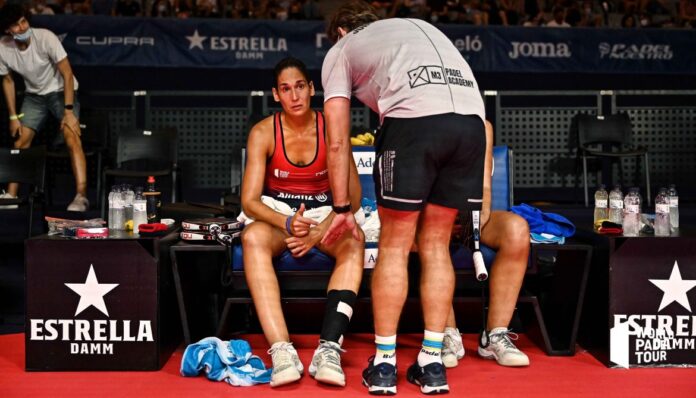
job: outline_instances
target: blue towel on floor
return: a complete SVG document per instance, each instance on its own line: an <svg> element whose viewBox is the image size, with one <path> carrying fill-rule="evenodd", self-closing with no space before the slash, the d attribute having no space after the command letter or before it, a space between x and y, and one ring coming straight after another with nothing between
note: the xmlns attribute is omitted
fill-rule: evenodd
<svg viewBox="0 0 696 398"><path fill-rule="evenodd" d="M207 337L196 343L190 344L183 353L180 372L184 376L198 376L201 370L205 371L208 379L215 381L224 381L235 386L249 386L262 383L269 383L272 369L267 369L261 359L257 356L252 354L250 345L245 340L232 340L225 342L215 337Z"/></svg>
<svg viewBox="0 0 696 398"><path fill-rule="evenodd" d="M531 233L543 233L565 237L570 237L574 235L576 229L573 223L564 217L553 213L545 213L538 209L523 203L523 204L510 208L512 212L519 215L527 220L529 227Z"/></svg>

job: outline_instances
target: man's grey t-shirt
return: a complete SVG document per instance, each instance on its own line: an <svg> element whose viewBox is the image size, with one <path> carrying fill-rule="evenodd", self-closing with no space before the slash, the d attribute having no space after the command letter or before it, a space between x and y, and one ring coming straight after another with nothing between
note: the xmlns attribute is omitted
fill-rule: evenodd
<svg viewBox="0 0 696 398"><path fill-rule="evenodd" d="M331 48L324 61L322 69L322 81L325 101L335 97L350 98L352 94L378 114L382 121L385 117L402 118L411 118L449 113L468 115L478 115L483 120L485 116L484 105L471 69L454 45L443 33L430 24L420 20L395 18L375 22L351 31Z"/></svg>

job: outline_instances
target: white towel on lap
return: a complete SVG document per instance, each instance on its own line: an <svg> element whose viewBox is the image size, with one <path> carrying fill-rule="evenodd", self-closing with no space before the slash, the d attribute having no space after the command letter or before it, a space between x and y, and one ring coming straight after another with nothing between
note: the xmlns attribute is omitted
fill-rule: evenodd
<svg viewBox="0 0 696 398"><path fill-rule="evenodd" d="M261 201L270 208L284 215L289 216L294 214L290 206L283 202L267 196L261 196ZM331 213L331 206L322 206L320 207L311 209L305 211L304 216L320 223ZM237 218L237 220L247 225L253 222L253 218L249 217L242 211ZM359 211L354 214L358 225L362 225L366 219L364 213L361 208Z"/></svg>

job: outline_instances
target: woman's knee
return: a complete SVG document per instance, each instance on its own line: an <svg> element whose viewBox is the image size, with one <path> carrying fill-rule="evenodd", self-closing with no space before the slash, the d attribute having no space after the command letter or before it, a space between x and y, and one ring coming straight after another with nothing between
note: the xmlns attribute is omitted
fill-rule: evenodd
<svg viewBox="0 0 696 398"><path fill-rule="evenodd" d="M505 225L505 236L503 240L503 244L507 244L514 248L527 250L530 243L530 235L528 223L525 219L515 214L512 214L507 221Z"/></svg>
<svg viewBox="0 0 696 398"><path fill-rule="evenodd" d="M243 230L241 235L241 239L242 245L244 249L252 249L262 247L270 247L270 234L267 228L260 224L255 222L246 226Z"/></svg>
<svg viewBox="0 0 696 398"><path fill-rule="evenodd" d="M365 245L365 236L361 229L359 231L360 239L356 240L348 231L341 240L336 247L335 253L330 253L340 262L341 260L348 259L355 257L359 257L362 258L363 256Z"/></svg>

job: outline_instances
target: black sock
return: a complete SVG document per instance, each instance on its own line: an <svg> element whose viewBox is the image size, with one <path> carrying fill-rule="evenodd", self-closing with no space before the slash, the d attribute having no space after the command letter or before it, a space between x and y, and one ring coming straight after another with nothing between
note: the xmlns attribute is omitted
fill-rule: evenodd
<svg viewBox="0 0 696 398"><path fill-rule="evenodd" d="M349 290L330 290L327 295L327 303L320 339L339 343L339 340L346 331L352 315L355 302L357 298L357 294Z"/></svg>

